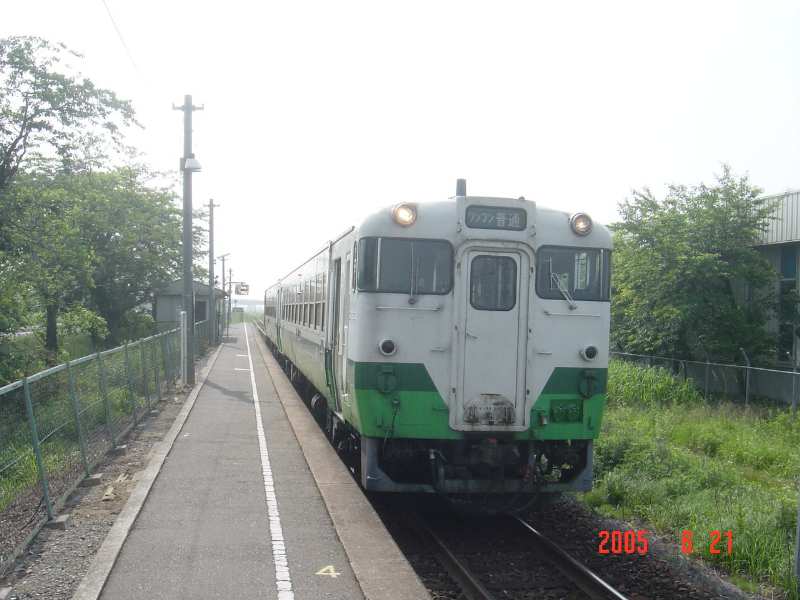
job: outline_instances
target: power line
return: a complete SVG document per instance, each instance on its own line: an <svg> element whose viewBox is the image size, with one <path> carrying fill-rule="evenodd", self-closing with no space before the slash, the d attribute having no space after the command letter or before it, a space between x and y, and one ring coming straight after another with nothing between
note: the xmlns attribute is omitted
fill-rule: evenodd
<svg viewBox="0 0 800 600"><path fill-rule="evenodd" d="M123 46L130 61L137 73L140 77L142 74L136 62L133 57L131 52L111 12L106 0L101 0L104 6L110 20L122 45Z"/></svg>

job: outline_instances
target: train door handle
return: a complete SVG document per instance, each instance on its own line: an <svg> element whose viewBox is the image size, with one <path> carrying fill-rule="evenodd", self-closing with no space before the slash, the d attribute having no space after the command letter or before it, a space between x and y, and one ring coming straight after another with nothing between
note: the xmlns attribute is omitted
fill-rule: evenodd
<svg viewBox="0 0 800 600"><path fill-rule="evenodd" d="M470 333L465 329L465 332L466 336L475 340L479 340L478 336L476 336Z"/></svg>
<svg viewBox="0 0 800 600"><path fill-rule="evenodd" d="M296 336L299 338L301 335L301 331L299 327L297 328L296 329Z"/></svg>

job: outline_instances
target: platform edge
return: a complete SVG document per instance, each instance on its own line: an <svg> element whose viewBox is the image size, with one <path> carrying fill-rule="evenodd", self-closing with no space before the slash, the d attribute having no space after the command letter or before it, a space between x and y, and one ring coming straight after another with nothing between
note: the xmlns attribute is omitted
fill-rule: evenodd
<svg viewBox="0 0 800 600"><path fill-rule="evenodd" d="M199 379L193 388L164 439L152 448L147 466L138 475L138 482L108 533L71 600L98 600L130 531L144 504L169 452L186 421L204 384L224 345L220 344L209 361L199 374Z"/></svg>
<svg viewBox="0 0 800 600"><path fill-rule="evenodd" d="M330 479L321 472L323 463L328 467L331 461L324 461L316 456L321 445L313 443L322 440L327 451L334 452L275 359L267 349L262 337L256 332L256 346L267 369L272 383L331 519L357 581L366 600L424 600L432 598L390 535L360 488L347 471L346 467L336 457L338 466L347 474L346 483L320 484L321 480ZM363 523L360 532L353 529L353 520L345 515L346 511L368 516L370 523ZM351 490L350 494L357 506L343 502L335 496L344 490ZM382 532L381 536L368 536L364 534L376 531Z"/></svg>

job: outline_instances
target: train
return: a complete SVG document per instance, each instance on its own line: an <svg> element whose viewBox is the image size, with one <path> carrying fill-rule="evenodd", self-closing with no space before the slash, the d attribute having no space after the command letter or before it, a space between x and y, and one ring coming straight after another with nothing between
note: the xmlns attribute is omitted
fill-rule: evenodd
<svg viewBox="0 0 800 600"><path fill-rule="evenodd" d="M593 440L599 435L605 406L609 352L611 234L586 213L570 213L542 207L524 198L467 196L465 180L457 180L455 197L433 202L405 202L376 211L334 239L264 292L263 331L266 343L304 397L332 443L350 462L365 491L436 494L452 497L527 498L540 494L590 490L592 483Z"/></svg>

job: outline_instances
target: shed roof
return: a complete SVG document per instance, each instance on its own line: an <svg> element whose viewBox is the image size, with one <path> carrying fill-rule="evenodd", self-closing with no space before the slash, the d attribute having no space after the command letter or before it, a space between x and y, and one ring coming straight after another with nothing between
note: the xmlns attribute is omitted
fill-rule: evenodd
<svg viewBox="0 0 800 600"><path fill-rule="evenodd" d="M800 189L779 194L764 197L765 199L777 201L773 210L771 219L759 245L766 245L800 241Z"/></svg>
<svg viewBox="0 0 800 600"><path fill-rule="evenodd" d="M177 280L172 282L165 284L154 293L158 296L181 296L183 293L183 280ZM193 282L194 294L197 296L209 295L209 287L207 284L196 281ZM219 297L227 296L226 292L219 288L215 288L216 294Z"/></svg>

